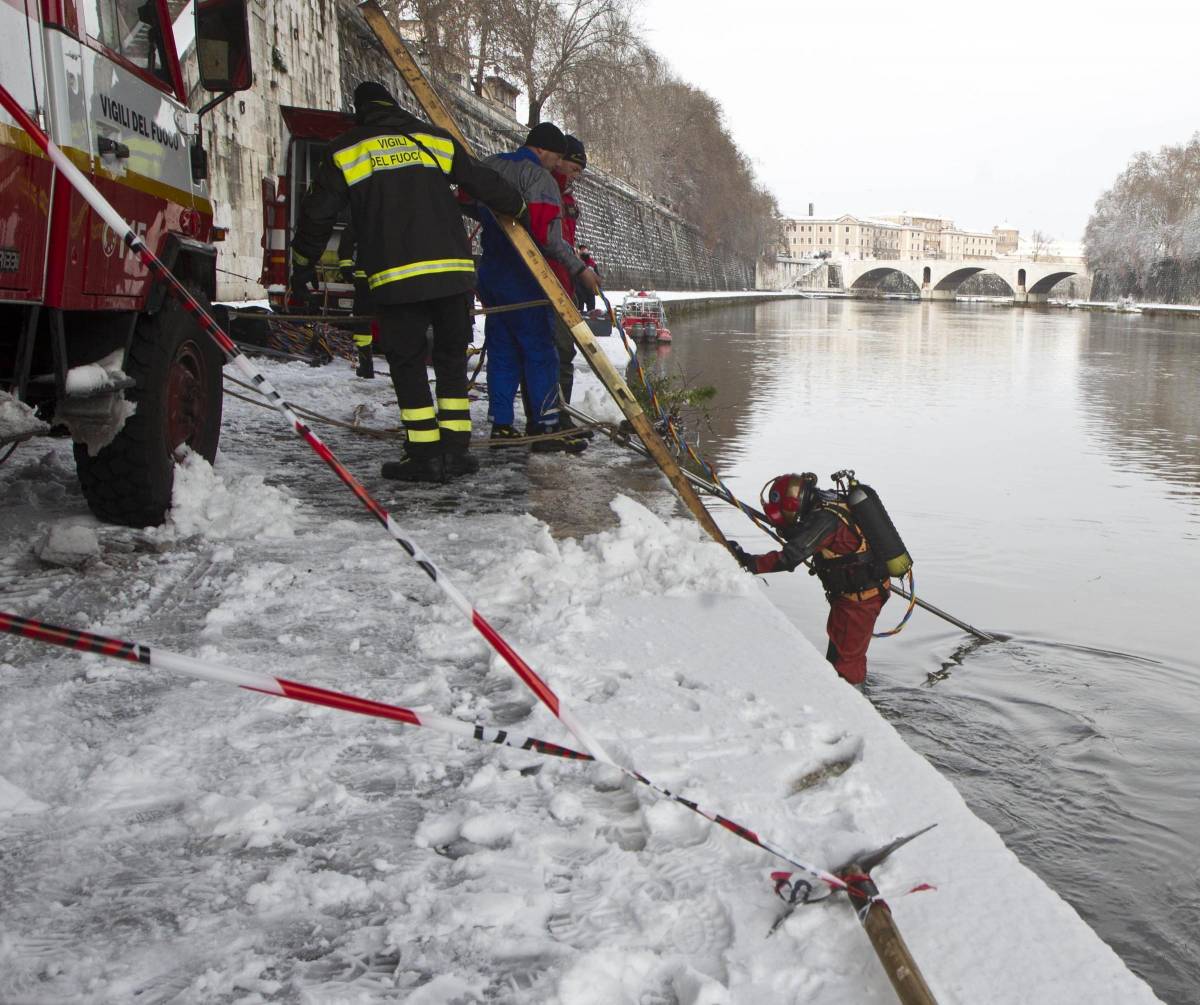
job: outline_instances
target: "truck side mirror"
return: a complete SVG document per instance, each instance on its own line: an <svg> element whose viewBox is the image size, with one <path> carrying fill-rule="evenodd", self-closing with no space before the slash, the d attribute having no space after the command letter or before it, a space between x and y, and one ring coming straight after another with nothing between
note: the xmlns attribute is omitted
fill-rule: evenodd
<svg viewBox="0 0 1200 1005"><path fill-rule="evenodd" d="M206 90L228 93L250 89L253 81L246 0L195 0L196 45L200 83Z"/></svg>

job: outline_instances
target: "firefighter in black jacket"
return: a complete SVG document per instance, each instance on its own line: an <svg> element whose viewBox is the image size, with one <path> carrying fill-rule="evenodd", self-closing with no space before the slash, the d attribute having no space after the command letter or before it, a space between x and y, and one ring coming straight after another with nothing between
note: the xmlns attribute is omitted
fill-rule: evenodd
<svg viewBox="0 0 1200 1005"><path fill-rule="evenodd" d="M475 273L471 250L460 209L450 187L454 183L498 212L519 217L525 208L521 195L493 171L477 162L445 131L421 121L399 107L381 83L364 82L354 91L355 126L335 140L304 201L293 240L293 290L309 286L341 209L348 200L357 241L356 264L366 275L379 325L379 345L389 364L407 436L405 459L383 464L382 477L405 481L443 481L478 470L478 463L467 454L471 431L466 372ZM431 399L425 367L426 331L431 324L434 332L433 361L437 385L437 404Z"/></svg>

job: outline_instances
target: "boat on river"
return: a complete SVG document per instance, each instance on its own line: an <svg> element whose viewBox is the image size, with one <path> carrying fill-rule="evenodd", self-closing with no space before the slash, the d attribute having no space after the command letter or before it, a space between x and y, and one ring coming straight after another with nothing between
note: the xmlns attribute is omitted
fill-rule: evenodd
<svg viewBox="0 0 1200 1005"><path fill-rule="evenodd" d="M625 331L631 338L664 343L669 343L673 340L667 324L663 303L654 292L641 291L635 292L631 291L625 297L619 309L620 320Z"/></svg>

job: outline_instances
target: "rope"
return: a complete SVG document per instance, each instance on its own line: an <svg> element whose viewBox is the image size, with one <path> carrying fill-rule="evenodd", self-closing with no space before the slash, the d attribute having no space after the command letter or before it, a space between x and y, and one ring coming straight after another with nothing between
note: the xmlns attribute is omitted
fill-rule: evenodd
<svg viewBox="0 0 1200 1005"><path fill-rule="evenodd" d="M297 414L310 421L344 429L351 432L383 440L407 440L404 428L396 427L385 429L360 425L333 418L296 404L288 402ZM471 441L471 449L483 449L525 446L537 442L569 438L577 434L577 430L567 429L549 433L493 440L489 439ZM263 400L240 394L226 387L223 394L258 407L274 408ZM225 373L225 380L246 390L257 391L254 387Z"/></svg>
<svg viewBox="0 0 1200 1005"><path fill-rule="evenodd" d="M897 634L903 629L910 618L916 606L917 600L914 576L911 568L907 572L908 584L908 592L910 597L907 609L898 624L890 630L882 632L873 632L871 637L878 638L890 637Z"/></svg>
<svg viewBox="0 0 1200 1005"><path fill-rule="evenodd" d="M316 314L287 314L265 313L255 310L229 308L228 313L231 318L244 318L273 322L319 322L331 326L355 324L377 320L377 315L338 315ZM551 305L549 300L541 299L491 307L473 308L471 313L475 316L483 316L547 306Z"/></svg>
<svg viewBox="0 0 1200 1005"><path fill-rule="evenodd" d="M486 333L484 344L480 349L478 353L479 358L474 371L469 379L467 388L468 392L476 388L478 379L486 358L487 350Z"/></svg>

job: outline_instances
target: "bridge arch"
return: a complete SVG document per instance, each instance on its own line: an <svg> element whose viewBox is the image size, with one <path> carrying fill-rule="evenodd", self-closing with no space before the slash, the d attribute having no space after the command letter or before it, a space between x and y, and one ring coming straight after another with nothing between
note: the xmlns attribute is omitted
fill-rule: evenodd
<svg viewBox="0 0 1200 1005"><path fill-rule="evenodd" d="M905 288L904 292L919 293L919 285L912 275L900 267L891 265L884 265L867 270L858 276L851 285L850 289L859 291L878 290L882 284L891 277L900 277L892 280Z"/></svg>
<svg viewBox="0 0 1200 1005"><path fill-rule="evenodd" d="M937 291L952 293L967 279L982 272L987 271L982 267L968 266L955 269L942 277L932 288Z"/></svg>
<svg viewBox="0 0 1200 1005"><path fill-rule="evenodd" d="M952 292L957 296L998 296L1017 297L1017 290L1013 285L1013 279L1011 269L1007 272L983 268L958 284Z"/></svg>
<svg viewBox="0 0 1200 1005"><path fill-rule="evenodd" d="M1054 286L1063 280L1072 276L1081 274L1075 270L1060 270L1062 271L1051 272L1036 281L1033 285L1028 288L1028 293L1033 294L1048 294Z"/></svg>

